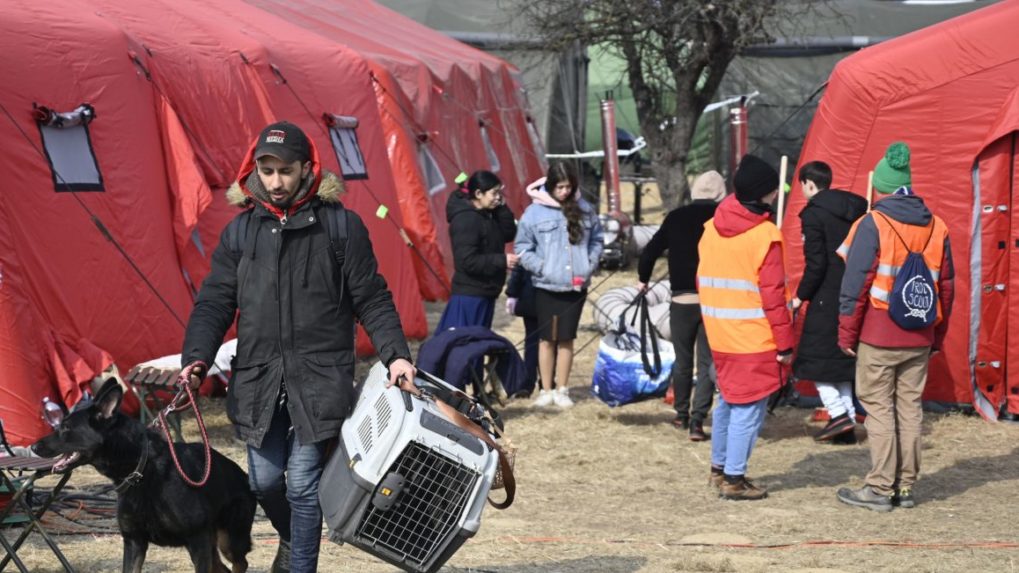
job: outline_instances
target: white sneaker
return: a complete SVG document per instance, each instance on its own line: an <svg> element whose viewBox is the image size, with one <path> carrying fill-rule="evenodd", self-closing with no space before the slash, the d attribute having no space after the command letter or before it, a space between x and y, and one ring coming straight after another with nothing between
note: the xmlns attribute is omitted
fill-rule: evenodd
<svg viewBox="0 0 1019 573"><path fill-rule="evenodd" d="M537 407L546 407L552 405L555 400L555 395L554 391L546 391L548 390L540 390L537 398L533 401L532 406Z"/></svg>
<svg viewBox="0 0 1019 573"><path fill-rule="evenodd" d="M569 408L575 405L569 396L566 387L560 387L553 391L553 398L555 405L561 408Z"/></svg>

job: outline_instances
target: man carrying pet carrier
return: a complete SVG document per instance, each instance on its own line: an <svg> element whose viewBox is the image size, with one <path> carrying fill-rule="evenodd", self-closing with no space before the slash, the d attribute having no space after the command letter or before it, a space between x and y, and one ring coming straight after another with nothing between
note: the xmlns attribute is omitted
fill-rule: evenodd
<svg viewBox="0 0 1019 573"><path fill-rule="evenodd" d="M317 149L300 128L285 121L265 127L246 155L236 182L227 193L229 201L244 210L223 230L208 277L203 282L186 331L182 357L183 366L203 363L190 383L196 388L237 314L238 347L227 397L227 412L240 438L247 442L249 483L281 540L271 572L315 572L317 567L322 521L318 492L327 443L339 435L341 425L354 406L355 318L364 325L382 362L389 368L391 385L402 376L412 380L415 372L390 291L381 274L363 221L339 202L342 180L321 168Z"/></svg>
<svg viewBox="0 0 1019 573"><path fill-rule="evenodd" d="M846 270L841 283L839 317L839 346L846 355L857 356L856 393L867 414L866 423L872 466L861 489L840 488L836 496L844 503L877 511L891 511L894 507L913 508L912 487L919 475L922 419L921 396L925 385L930 355L941 349L952 308L954 289L954 270L947 227L912 190L909 147L899 141L891 145L873 171L873 188L884 197L875 203L873 211L857 221L837 253L846 259Z"/></svg>

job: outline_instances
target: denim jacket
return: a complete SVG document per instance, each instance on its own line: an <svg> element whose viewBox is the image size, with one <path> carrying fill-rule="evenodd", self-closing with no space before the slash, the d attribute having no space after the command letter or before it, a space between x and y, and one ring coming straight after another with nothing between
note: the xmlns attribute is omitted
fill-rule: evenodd
<svg viewBox="0 0 1019 573"><path fill-rule="evenodd" d="M566 218L559 208L534 203L527 208L519 222L514 247L515 253L519 255L522 266L532 273L534 286L547 291L562 292L586 289L590 283L590 278L597 268L604 245L602 227L593 206L579 198L580 205L584 213L583 220L584 233L577 245L569 244ZM580 277L584 280L582 286L574 286L573 277Z"/></svg>

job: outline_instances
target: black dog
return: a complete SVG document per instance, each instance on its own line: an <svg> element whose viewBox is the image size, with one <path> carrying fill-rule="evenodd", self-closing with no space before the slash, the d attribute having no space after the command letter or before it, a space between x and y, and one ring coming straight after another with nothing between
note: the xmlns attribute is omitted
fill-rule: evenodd
<svg viewBox="0 0 1019 573"><path fill-rule="evenodd" d="M197 573L243 573L247 568L246 554L252 549L251 532L256 505L246 474L237 464L212 449L209 479L202 488L191 487L183 481L170 455L169 446L161 434L120 413L119 409L123 393L117 381L110 379L105 383L91 404L76 408L62 420L55 432L33 445L33 450L42 457L61 456L53 471L62 471L88 463L118 485L117 521L124 540L123 572L140 573L149 542L162 546L186 546ZM200 479L204 469L204 450L200 444L177 444L176 448L181 465L191 479ZM217 548L233 566L229 571L216 553Z"/></svg>

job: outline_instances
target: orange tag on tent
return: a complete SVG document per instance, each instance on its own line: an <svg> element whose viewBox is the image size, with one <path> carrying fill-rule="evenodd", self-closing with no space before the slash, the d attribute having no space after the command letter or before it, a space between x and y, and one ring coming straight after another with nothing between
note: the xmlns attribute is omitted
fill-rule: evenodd
<svg viewBox="0 0 1019 573"><path fill-rule="evenodd" d="M388 213L388 208L384 205L380 204L375 214L377 218L381 219L385 219Z"/></svg>

